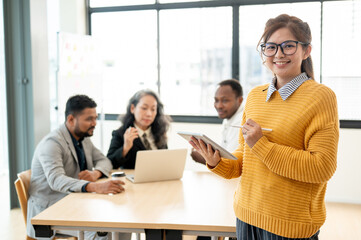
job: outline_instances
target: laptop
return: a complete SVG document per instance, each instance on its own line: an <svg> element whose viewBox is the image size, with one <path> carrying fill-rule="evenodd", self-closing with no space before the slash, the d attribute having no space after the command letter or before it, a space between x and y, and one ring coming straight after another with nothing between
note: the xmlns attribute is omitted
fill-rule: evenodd
<svg viewBox="0 0 361 240"><path fill-rule="evenodd" d="M187 154L187 149L163 149L161 150L146 150L137 152L135 168L134 174L127 174L126 177L129 180L134 183L140 183L149 182L181 179L183 175Z"/></svg>

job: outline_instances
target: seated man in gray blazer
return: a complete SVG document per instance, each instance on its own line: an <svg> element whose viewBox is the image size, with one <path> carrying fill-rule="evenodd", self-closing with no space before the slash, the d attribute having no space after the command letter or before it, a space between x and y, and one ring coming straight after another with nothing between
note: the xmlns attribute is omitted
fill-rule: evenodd
<svg viewBox="0 0 361 240"><path fill-rule="evenodd" d="M29 195L27 215L27 235L35 239L35 232L33 227L30 222L32 218L48 207L55 203L70 193L75 192L93 192L106 194L111 193L115 194L124 191L123 186L124 182L117 180L110 180L102 182L94 182L101 177L108 175L112 168L111 162L94 146L89 138L95 129L97 116L96 109L97 104L90 98L84 95L76 95L69 98L66 104L65 121L59 128L53 131L43 138L35 150L32 162L31 172L31 180L29 190ZM107 239L98 236L99 234L89 232L85 233L86 239Z"/></svg>

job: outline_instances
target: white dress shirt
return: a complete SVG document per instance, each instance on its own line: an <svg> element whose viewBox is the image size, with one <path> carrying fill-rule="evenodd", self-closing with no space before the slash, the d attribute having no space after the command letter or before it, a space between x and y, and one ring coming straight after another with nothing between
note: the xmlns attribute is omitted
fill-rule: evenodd
<svg viewBox="0 0 361 240"><path fill-rule="evenodd" d="M222 123L222 139L221 146L225 148L227 150L232 153L238 146L238 141L240 128L231 127L232 125L236 125L237 126L241 125L242 116L244 107L243 108L243 104L241 104L241 105L231 118L227 119L224 119Z"/></svg>
<svg viewBox="0 0 361 240"><path fill-rule="evenodd" d="M146 130L144 131L134 123L135 128L138 130L138 135L143 144L144 145L145 145L144 142L143 137L142 137L144 133L146 133L147 139L150 144L151 149L154 150L158 149L154 142L154 138L152 133L151 131L151 127L150 127Z"/></svg>

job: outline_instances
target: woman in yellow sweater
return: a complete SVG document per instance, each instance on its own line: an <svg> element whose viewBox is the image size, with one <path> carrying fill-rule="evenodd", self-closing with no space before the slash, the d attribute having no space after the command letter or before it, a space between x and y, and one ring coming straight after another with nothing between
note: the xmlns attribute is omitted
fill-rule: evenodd
<svg viewBox="0 0 361 240"><path fill-rule="evenodd" d="M339 135L339 124L335 94L327 87L314 81L314 76L311 57L311 34L308 24L295 17L284 14L267 21L259 46L264 63L274 74L273 82L255 88L249 93L243 115L242 126L239 138L239 146L233 153L239 160L233 160L221 158L218 151L214 152L210 145L206 146L203 142L192 139L191 144L206 159L208 168L215 173L225 178L235 178L242 176L234 197L234 209L237 220L237 236L238 240L260 239L264 240L297 239L318 239L319 230L326 218L326 213L324 199L327 182L332 176L336 169L337 146ZM269 128L273 131L262 131L262 128Z"/></svg>

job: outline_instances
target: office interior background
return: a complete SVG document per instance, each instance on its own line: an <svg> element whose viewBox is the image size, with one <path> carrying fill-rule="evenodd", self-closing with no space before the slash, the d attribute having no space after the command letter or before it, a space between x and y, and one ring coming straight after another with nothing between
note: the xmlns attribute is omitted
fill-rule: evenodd
<svg viewBox="0 0 361 240"><path fill-rule="evenodd" d="M121 126L116 116L125 112L128 99L138 89L149 88L158 92L165 106L165 112L173 117L169 136L169 148L189 148L188 144L175 133L179 130L201 131L215 139L220 138L221 122L217 117L213 105L214 92L219 81L230 78L239 78L246 95L254 86L269 82L273 75L263 66L256 47L267 19L283 13L297 16L309 23L313 35L312 50L316 80L330 87L337 95L340 124L340 133L337 170L327 186L326 201L361 204L361 191L358 185L361 181L361 107L361 69L358 61L361 55L361 0L332 1L238 0L193 1L187 0L71 0L34 0L30 1L2 0L0 8L0 155L1 196L7 200L4 210L19 206L13 184L17 173L30 168L33 150L41 138L64 121L64 105L67 98L76 93L86 93L98 102L99 122L92 140L106 155L111 137L111 131ZM203 166L197 164L188 159L186 169L205 170Z"/></svg>

